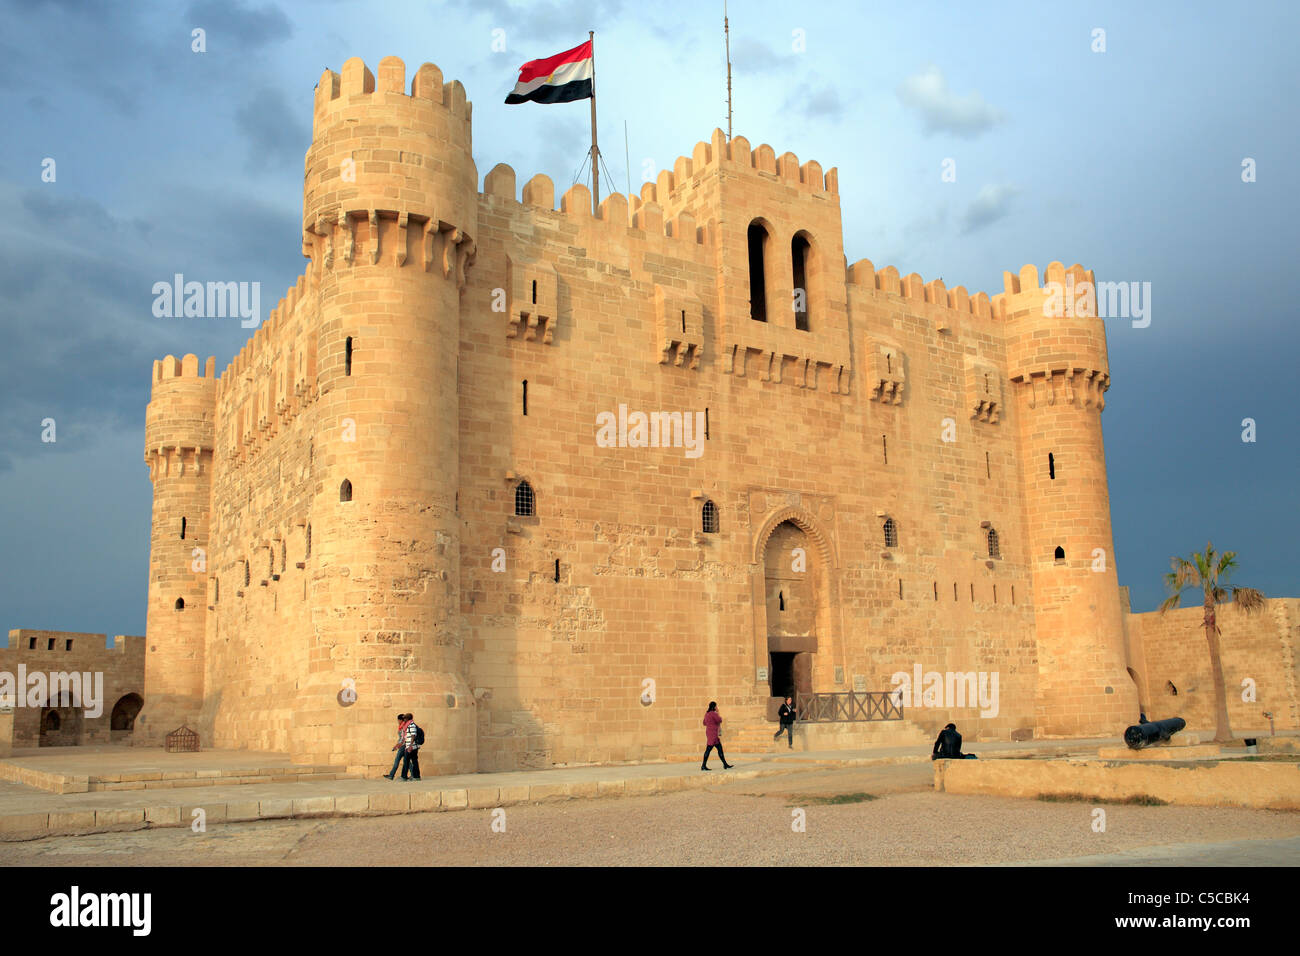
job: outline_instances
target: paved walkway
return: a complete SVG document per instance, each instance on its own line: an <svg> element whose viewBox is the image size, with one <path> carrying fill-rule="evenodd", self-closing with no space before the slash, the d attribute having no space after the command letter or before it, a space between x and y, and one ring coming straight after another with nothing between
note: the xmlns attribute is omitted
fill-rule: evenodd
<svg viewBox="0 0 1300 956"><path fill-rule="evenodd" d="M299 817L405 813L529 804L554 800L643 795L717 786L725 782L807 770L811 767L856 767L929 761L929 754L912 747L887 747L856 751L784 752L775 746L769 754L733 754L734 769L724 771L715 758L713 772L703 773L696 762L587 767L430 777L411 782L373 778L271 783L221 783L218 776L212 786L55 794L20 784L0 783L0 839L66 832L91 832L146 826L190 826L199 808L206 823ZM97 767L107 774L119 772L118 764L152 768L172 766L171 758L180 758L189 774L207 762L207 769L246 767L257 757L265 767L284 757L247 751L210 751L199 754L169 754L137 748L105 748L113 753L58 754L52 757L24 755L26 764L89 771ZM982 744L978 750L1003 756L1093 755L1105 740L1082 740Z"/></svg>

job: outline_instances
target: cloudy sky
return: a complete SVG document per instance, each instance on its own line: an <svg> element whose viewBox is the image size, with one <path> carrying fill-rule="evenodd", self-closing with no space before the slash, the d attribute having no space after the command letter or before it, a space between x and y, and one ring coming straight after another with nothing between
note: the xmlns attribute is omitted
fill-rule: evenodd
<svg viewBox="0 0 1300 956"><path fill-rule="evenodd" d="M1170 555L1214 543L1241 552L1239 580L1275 596L1300 596L1300 430L1296 426L1300 332L1293 289L1300 217L1296 188L1299 6L1253 2L1248 10L1192 3L735 3L730 4L736 134L839 168L846 254L974 290L1002 291L1002 270L1056 259L1093 268L1100 279L1151 283L1150 325L1108 321L1112 382L1104 422L1119 573L1141 611L1155 607ZM14 627L144 633L151 491L141 449L151 361L169 353L215 354L222 369L249 335L236 319L155 319L151 285L172 275L261 282L265 313L300 272L301 181L316 79L355 54L372 66L393 53L413 68L427 59L464 83L473 102L475 158L481 174L506 161L525 179L543 171L562 189L572 181L587 143L588 104L503 106L520 62L572 47L596 29L601 143L620 189L684 155L726 117L721 3L463 0L311 3L6 0L0 8L0 313L5 339L0 370L0 633ZM56 420L56 442L41 442L45 418ZM1244 418L1256 421L1257 441L1242 442ZM205 30L206 52L192 51L193 29ZM1242 182L1245 159L1254 159L1256 182Z"/></svg>

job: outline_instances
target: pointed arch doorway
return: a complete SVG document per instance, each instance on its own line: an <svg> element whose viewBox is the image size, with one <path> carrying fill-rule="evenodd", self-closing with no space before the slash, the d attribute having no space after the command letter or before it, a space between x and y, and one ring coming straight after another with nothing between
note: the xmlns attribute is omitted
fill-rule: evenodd
<svg viewBox="0 0 1300 956"><path fill-rule="evenodd" d="M774 526L763 547L763 591L765 615L765 644L769 694L767 708L769 720L773 718L785 697L806 698L814 692L817 654L819 650L820 624L824 618L825 569L817 543L796 522L786 519Z"/></svg>

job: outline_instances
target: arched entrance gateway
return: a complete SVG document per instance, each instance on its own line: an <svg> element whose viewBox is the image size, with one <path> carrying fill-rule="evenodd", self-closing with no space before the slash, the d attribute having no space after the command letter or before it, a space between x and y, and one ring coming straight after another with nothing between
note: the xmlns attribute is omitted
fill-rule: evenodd
<svg viewBox="0 0 1300 956"><path fill-rule="evenodd" d="M816 692L831 692L842 689L842 668L839 661L835 611L832 550L806 513L799 509L787 508L769 517L756 540L755 557L759 563L755 591L755 653L761 688L765 672L768 718L773 720L784 696L806 697Z"/></svg>

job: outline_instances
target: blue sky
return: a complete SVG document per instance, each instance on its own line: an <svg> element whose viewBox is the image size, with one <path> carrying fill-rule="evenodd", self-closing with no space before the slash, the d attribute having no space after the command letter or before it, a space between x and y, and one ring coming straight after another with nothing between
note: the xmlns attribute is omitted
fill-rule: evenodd
<svg viewBox="0 0 1300 956"><path fill-rule="evenodd" d="M1156 606L1170 555L1214 544L1241 552L1238 580L1276 596L1300 596L1300 431L1295 424L1300 333L1292 286L1300 220L1296 185L1299 7L1262 2L1236 12L1208 4L736 3L730 4L736 134L839 168L846 255L995 294L1005 268L1080 261L1103 279L1152 283L1151 326L1108 321L1112 385L1103 414L1119 575L1140 611ZM394 53L413 69L427 59L464 83L473 102L475 158L481 175L505 161L524 179L544 171L563 189L573 178L588 140L588 105L505 107L518 64L577 45L595 28L601 143L618 187L668 166L726 120L720 3L571 2L103 3L25 0L0 4L0 316L7 344L0 357L0 632L16 626L143 634L151 491L141 449L151 361L169 353L215 354L220 370L248 337L237 320L153 318L151 284L173 275L261 282L265 313L299 273L302 168L316 79L355 54L372 66ZM41 419L57 420L57 442L41 442ZM1256 420L1257 442L1241 442L1242 418ZM1243 158L1256 160L1257 182L1241 182ZM191 51L192 29L206 31L206 53ZM56 181L41 181L44 159L56 160ZM943 160L955 160L956 182L941 181ZM1093 29L1105 29L1105 52L1093 52Z"/></svg>

